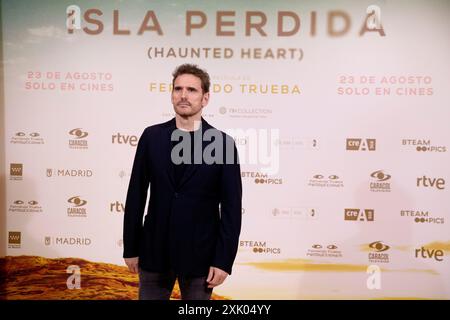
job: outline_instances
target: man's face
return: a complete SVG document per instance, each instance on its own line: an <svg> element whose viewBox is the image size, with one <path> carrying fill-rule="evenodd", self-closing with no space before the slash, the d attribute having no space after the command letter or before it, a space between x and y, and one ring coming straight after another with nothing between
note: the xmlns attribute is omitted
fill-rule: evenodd
<svg viewBox="0 0 450 320"><path fill-rule="evenodd" d="M203 93L201 85L201 79L191 74L182 74L175 79L174 85L171 97L172 103L175 111L179 116L187 117L195 115L201 112L202 108L208 104L209 97L209 93Z"/></svg>

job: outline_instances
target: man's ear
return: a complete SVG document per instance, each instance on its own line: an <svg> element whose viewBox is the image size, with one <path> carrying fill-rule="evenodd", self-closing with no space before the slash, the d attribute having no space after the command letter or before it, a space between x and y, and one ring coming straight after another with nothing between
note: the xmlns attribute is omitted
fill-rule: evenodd
<svg viewBox="0 0 450 320"><path fill-rule="evenodd" d="M208 104L210 95L209 96L209 92L208 92L204 94L202 100L202 107L204 107Z"/></svg>

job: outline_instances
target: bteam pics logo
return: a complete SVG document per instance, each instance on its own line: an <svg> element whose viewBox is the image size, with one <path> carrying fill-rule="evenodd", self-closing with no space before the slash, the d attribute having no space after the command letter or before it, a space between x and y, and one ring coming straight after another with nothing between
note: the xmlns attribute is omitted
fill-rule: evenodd
<svg viewBox="0 0 450 320"><path fill-rule="evenodd" d="M259 172L246 172L242 171L241 174L242 178L248 178L255 179L253 180L255 184L265 184L278 185L283 184L283 182L282 178L272 176L268 176L270 175Z"/></svg>
<svg viewBox="0 0 450 320"><path fill-rule="evenodd" d="M418 152L438 152L442 153L447 151L447 147L444 145L438 145L434 143L432 143L430 139L402 139L402 146L406 146L411 148Z"/></svg>
<svg viewBox="0 0 450 320"><path fill-rule="evenodd" d="M370 222L374 221L374 217L375 213L374 209L364 209L346 208L344 211L344 220L347 221L359 221L366 222L364 221Z"/></svg>
<svg viewBox="0 0 450 320"><path fill-rule="evenodd" d="M241 240L239 246L240 250L242 248L247 248L251 249L251 252L257 254L280 254L281 252L281 248L271 247L269 247L266 241L251 241Z"/></svg>
<svg viewBox="0 0 450 320"><path fill-rule="evenodd" d="M375 151L376 149L376 139L370 138L363 139L361 138L347 138L346 141L346 150L351 151Z"/></svg>

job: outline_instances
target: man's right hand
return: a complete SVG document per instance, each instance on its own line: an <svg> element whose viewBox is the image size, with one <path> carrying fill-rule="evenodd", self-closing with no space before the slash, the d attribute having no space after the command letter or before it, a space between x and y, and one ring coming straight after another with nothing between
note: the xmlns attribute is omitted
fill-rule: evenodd
<svg viewBox="0 0 450 320"><path fill-rule="evenodd" d="M134 257L132 258L124 258L125 262L128 267L130 272L134 273L138 273L138 265L139 257Z"/></svg>

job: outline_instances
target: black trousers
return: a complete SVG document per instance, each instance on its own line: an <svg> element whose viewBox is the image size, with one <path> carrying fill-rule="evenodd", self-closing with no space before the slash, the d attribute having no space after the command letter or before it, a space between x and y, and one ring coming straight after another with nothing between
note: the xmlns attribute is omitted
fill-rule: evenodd
<svg viewBox="0 0 450 320"><path fill-rule="evenodd" d="M206 283L207 276L199 277L178 276L173 272L162 273L150 272L139 268L139 300L169 300L176 280L178 279L182 300L210 300L213 289L211 288L207 288L207 281Z"/></svg>

